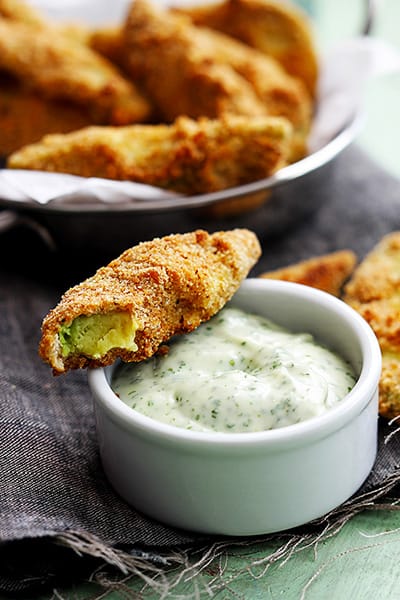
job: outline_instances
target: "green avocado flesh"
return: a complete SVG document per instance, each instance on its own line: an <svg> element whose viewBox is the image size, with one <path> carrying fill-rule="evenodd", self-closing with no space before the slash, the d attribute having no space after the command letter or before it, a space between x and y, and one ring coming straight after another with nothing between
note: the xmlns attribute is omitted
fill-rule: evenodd
<svg viewBox="0 0 400 600"><path fill-rule="evenodd" d="M84 355L91 358L98 359L113 348L123 348L132 351L137 351L137 346L134 340L138 325L130 313L124 312L111 312L106 314L96 314L87 316L83 315L78 317L69 324L62 327L59 336L63 358L73 354Z"/></svg>

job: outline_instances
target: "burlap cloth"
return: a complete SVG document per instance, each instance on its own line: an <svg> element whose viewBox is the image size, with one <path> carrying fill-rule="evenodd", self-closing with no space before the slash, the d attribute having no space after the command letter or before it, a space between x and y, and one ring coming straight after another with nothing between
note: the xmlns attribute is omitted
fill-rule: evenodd
<svg viewBox="0 0 400 600"><path fill-rule="evenodd" d="M49 368L40 361L37 352L41 320L67 286L92 273L94 265L50 253L37 236L22 226L1 236L0 299L1 306L0 321L0 512L0 592L18 593L22 591L30 597L43 585L56 585L61 574L72 573L77 578L93 566L90 561L106 560L117 563L113 549L132 555L148 557L150 562L165 549L201 545L215 541L187 532L177 531L140 515L115 494L104 477L98 454L91 400L85 372L75 372L54 379ZM353 248L361 258L386 233L400 228L400 182L377 166L356 147L350 147L339 157L333 180L320 182L321 208L282 235L263 239L264 253L252 275L311 256L343 248ZM395 484L399 477L400 437L394 431L396 426L381 422L378 458L372 473L353 501L359 507L396 492ZM81 557L68 547L82 549ZM344 513L339 510L331 519L339 518ZM317 523L307 531L318 531Z"/></svg>

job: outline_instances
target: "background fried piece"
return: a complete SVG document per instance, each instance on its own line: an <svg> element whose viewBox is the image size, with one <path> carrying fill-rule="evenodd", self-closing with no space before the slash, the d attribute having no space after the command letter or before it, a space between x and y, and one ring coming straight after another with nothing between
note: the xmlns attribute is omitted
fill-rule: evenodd
<svg viewBox="0 0 400 600"><path fill-rule="evenodd" d="M309 19L298 7L291 3L272 0L226 0L220 3L199 5L192 7L173 9L180 13L190 16L194 23L219 30L273 57L280 62L287 72L301 79L306 85L311 95L315 97L318 72L318 63L316 50L314 46L314 36Z"/></svg>
<svg viewBox="0 0 400 600"><path fill-rule="evenodd" d="M342 250L333 253L311 258L283 268L263 273L259 276L262 278L275 279L299 283L325 291L338 297L341 293L344 284L348 279L356 265L357 258L354 252L350 250Z"/></svg>
<svg viewBox="0 0 400 600"><path fill-rule="evenodd" d="M66 133L89 125L91 121L83 108L67 102L45 99L27 90L11 79L0 75L0 156L5 157L23 146L39 141L45 135L51 133Z"/></svg>
<svg viewBox="0 0 400 600"><path fill-rule="evenodd" d="M119 357L128 362L139 361L152 356L163 342L176 334L190 332L219 311L232 296L260 256L261 250L257 237L253 232L245 229L210 233L200 230L189 233L172 235L142 243L125 251L122 255L97 271L95 275L67 291L58 304L43 320L39 352L41 357L52 366L54 375L70 369L111 364ZM105 314L116 311L130 313L139 326L135 336L136 351L113 347L105 355L95 358L77 354L67 357L62 356L58 335L62 325L68 324L81 315Z"/></svg>
<svg viewBox="0 0 400 600"><path fill-rule="evenodd" d="M346 287L346 301L353 303L365 303L377 300L385 300L396 295L399 289L400 281L400 232L395 231L384 236L368 254L361 263L351 280Z"/></svg>
<svg viewBox="0 0 400 600"><path fill-rule="evenodd" d="M400 353L394 354L396 353L383 352L382 359L382 372L379 385L379 412L381 416L390 419L397 417L400 413Z"/></svg>
<svg viewBox="0 0 400 600"><path fill-rule="evenodd" d="M38 10L34 8L31 4L27 3L22 0L0 0L0 17L27 24L35 27L42 28L47 26L47 21Z"/></svg>
<svg viewBox="0 0 400 600"><path fill-rule="evenodd" d="M87 37L86 42L91 48L115 64L124 71L126 70L127 66L126 53L123 30L122 26L116 25L117 26L104 27L95 29L89 32Z"/></svg>
<svg viewBox="0 0 400 600"><path fill-rule="evenodd" d="M197 28L191 25L189 20L171 13L144 0L135 0L128 13L124 27L124 42L130 73L135 81L139 81L151 100L157 107L160 120L170 122L180 115L184 115L194 118L205 116L215 118L227 113L253 116L266 114L266 109L255 93L251 85L230 66L217 61L210 50L199 43Z"/></svg>
<svg viewBox="0 0 400 600"><path fill-rule="evenodd" d="M307 146L307 138L310 128L313 109L312 102L307 90L301 81L289 75L276 60L228 36L213 30L198 27L196 42L217 60L232 67L235 71L250 83L256 94L265 106L269 115L286 117L292 123L294 130L293 147L289 161L293 162L301 158L306 154Z"/></svg>
<svg viewBox="0 0 400 600"><path fill-rule="evenodd" d="M88 44L92 30L86 26L81 22L62 22L54 21L45 15L31 4L27 3L22 0L0 0L0 17L25 24L38 29L46 29L68 37L83 44Z"/></svg>
<svg viewBox="0 0 400 600"><path fill-rule="evenodd" d="M378 339L382 352L383 358L382 375L380 383L379 406L380 414L388 418L392 418L400 414L400 299L399 291L400 281L400 232L395 231L385 236L362 261L345 287L344 300L357 310L373 329Z"/></svg>
<svg viewBox="0 0 400 600"><path fill-rule="evenodd" d="M34 169L63 172L89 177L101 177L135 181L190 194L209 192L246 183L269 176L286 162L291 140L291 126L287 120L273 117L261 117L253 119L232 116L219 120L202 119L197 122L181 116L173 125L139 125L127 127L91 127L63 135L48 135L40 143L25 147L10 156L7 164L9 168Z"/></svg>
<svg viewBox="0 0 400 600"><path fill-rule="evenodd" d="M307 139L310 128L313 110L313 104L307 90L300 80L292 77L282 68L278 62L262 53L232 38L214 30L197 27L195 35L192 39L205 56L213 56L213 61L229 66L249 83L256 95L260 99L269 115L287 117L294 127L293 146L289 161L293 162L303 157L307 152ZM92 47L115 63L123 70L127 71L126 58L126 52L123 33L119 27L101 29L93 32L90 38L89 42ZM207 107L207 114L211 110Z"/></svg>
<svg viewBox="0 0 400 600"><path fill-rule="evenodd" d="M12 75L26 87L48 99L66 100L85 107L95 123L125 124L145 120L150 112L148 103L131 82L124 78L112 64L89 48L70 37L62 35L56 30L35 28L23 23L7 19L0 19L0 70Z"/></svg>

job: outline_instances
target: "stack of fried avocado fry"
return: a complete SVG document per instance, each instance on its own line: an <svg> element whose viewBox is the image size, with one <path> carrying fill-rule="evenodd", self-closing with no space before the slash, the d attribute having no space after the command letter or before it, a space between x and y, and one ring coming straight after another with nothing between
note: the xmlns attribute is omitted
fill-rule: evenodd
<svg viewBox="0 0 400 600"><path fill-rule="evenodd" d="M225 0L214 10L229 10L233 24L236 14L248 14L243 23L254 29L253 14L264 14L267 21L272 5L280 16L280 46L287 49L285 57L219 29L211 22L199 23L195 13L160 7L149 0L134 0L129 6L122 24L107 29L91 30L81 25L53 23L21 1L0 0L0 130L8 132L0 144L0 154L6 155L8 168L31 169L136 181L191 195L224 189L270 176L284 165L302 158L307 152L307 140L313 116L317 67L311 27L303 13L291 5L279 7L269 0ZM307 69L302 68L290 73L286 66L288 52L293 54L292 64L308 62L312 77L303 75ZM33 105L38 116L34 121L20 118L20 113L31 114ZM262 19L257 19L269 36ZM263 38L262 29L256 36Z"/></svg>

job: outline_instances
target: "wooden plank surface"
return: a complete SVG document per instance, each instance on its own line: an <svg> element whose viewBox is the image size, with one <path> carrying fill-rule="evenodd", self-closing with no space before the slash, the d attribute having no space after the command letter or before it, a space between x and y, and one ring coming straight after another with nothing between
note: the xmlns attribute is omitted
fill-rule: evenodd
<svg viewBox="0 0 400 600"><path fill-rule="evenodd" d="M400 600L400 570L399 566L400 544L400 505L390 510L364 511L350 520L339 533L322 542L316 547L295 552L287 562L278 561L266 569L266 557L276 549L275 545L259 543L229 549L222 557L215 560L199 575L188 581L183 581L164 597L179 600L202 598L246 600ZM62 589L40 596L39 600L93 600L103 598L110 600L120 600L131 598L154 600L162 597L161 592L153 592L148 588L143 589L143 582L131 577L119 590L107 592L99 586L85 581L72 588ZM172 572L170 581L176 576Z"/></svg>

